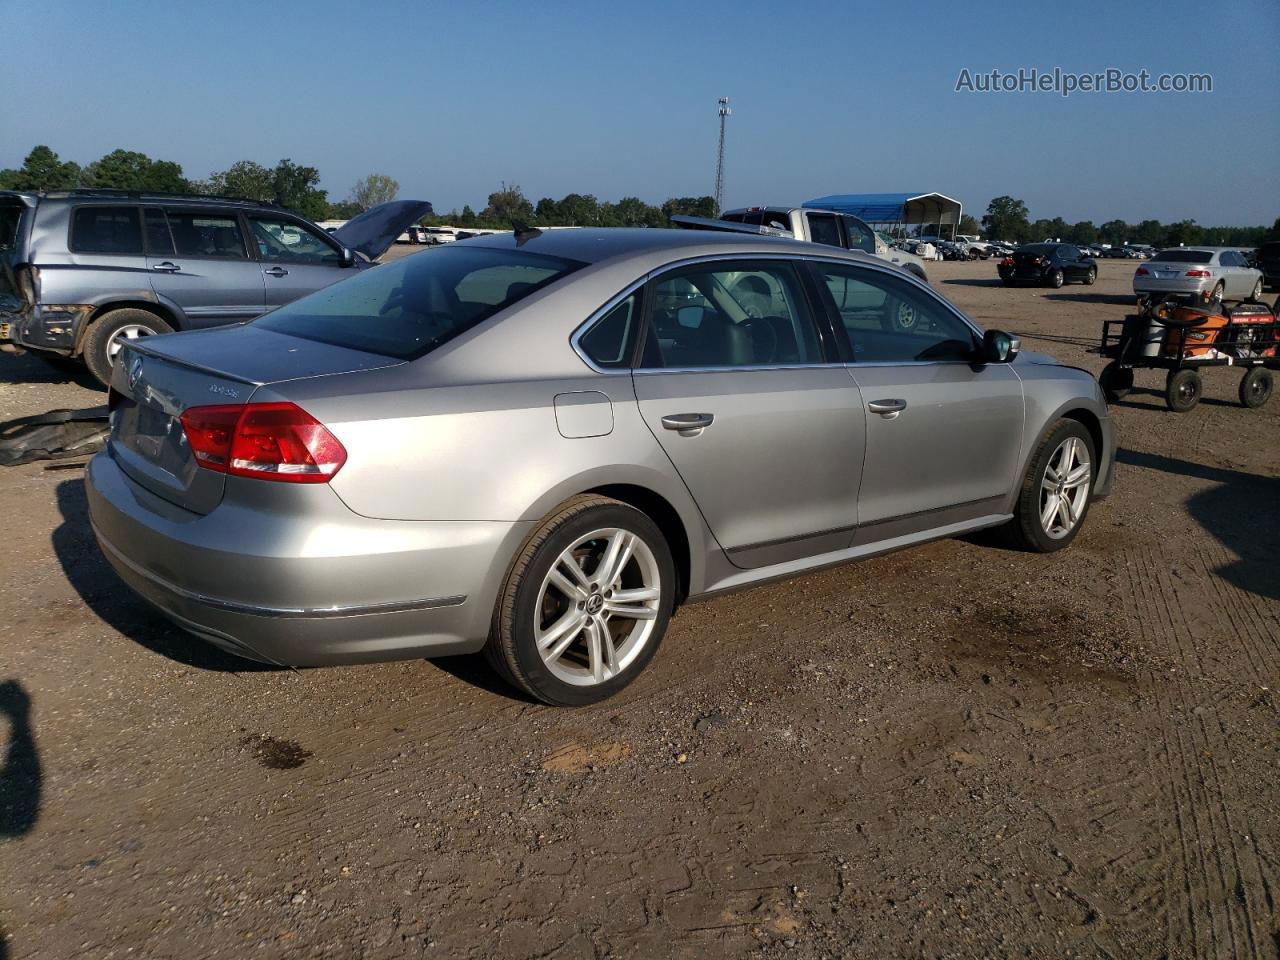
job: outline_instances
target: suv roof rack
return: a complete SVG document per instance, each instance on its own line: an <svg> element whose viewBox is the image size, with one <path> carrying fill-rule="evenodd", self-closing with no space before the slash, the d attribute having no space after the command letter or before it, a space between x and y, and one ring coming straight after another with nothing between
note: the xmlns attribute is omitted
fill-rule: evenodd
<svg viewBox="0 0 1280 960"><path fill-rule="evenodd" d="M210 200L220 202L260 206L279 207L274 201L262 201L241 197L196 193L176 193L156 191L142 191L106 188L73 188L71 189L42 192L42 196L92 197L142 199L179 200L193 201Z"/></svg>

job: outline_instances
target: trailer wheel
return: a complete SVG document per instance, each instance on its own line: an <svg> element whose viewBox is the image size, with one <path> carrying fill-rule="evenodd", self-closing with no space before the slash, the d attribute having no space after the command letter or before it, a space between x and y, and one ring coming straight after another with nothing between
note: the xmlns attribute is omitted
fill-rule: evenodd
<svg viewBox="0 0 1280 960"><path fill-rule="evenodd" d="M1166 401L1169 410L1178 413L1190 412L1199 402L1202 395L1202 380L1198 372L1192 369L1182 369L1170 372L1167 382Z"/></svg>
<svg viewBox="0 0 1280 960"><path fill-rule="evenodd" d="M1247 408L1256 409L1266 404L1270 398L1273 391L1274 381L1273 377L1269 370L1261 367L1255 367L1247 372L1242 379L1239 386L1239 397L1241 404Z"/></svg>
<svg viewBox="0 0 1280 960"><path fill-rule="evenodd" d="M1134 384L1134 374L1131 368L1122 368L1117 361L1112 361L1103 370L1099 376L1099 382L1108 403L1114 403L1122 399L1130 393Z"/></svg>

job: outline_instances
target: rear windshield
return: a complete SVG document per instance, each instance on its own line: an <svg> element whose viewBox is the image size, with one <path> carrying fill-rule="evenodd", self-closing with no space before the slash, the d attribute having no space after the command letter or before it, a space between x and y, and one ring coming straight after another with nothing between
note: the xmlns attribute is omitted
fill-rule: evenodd
<svg viewBox="0 0 1280 960"><path fill-rule="evenodd" d="M306 339L408 360L417 358L583 265L575 261L522 252L452 245L374 267L281 308L254 322L265 328Z"/></svg>
<svg viewBox="0 0 1280 960"><path fill-rule="evenodd" d="M1168 262L1205 264L1211 262L1213 255L1213 251L1189 250L1183 250L1176 249L1161 251L1152 258L1152 262Z"/></svg>
<svg viewBox="0 0 1280 960"><path fill-rule="evenodd" d="M1016 252L1042 256L1050 256L1056 251L1059 245L1055 244L1030 244L1020 248Z"/></svg>

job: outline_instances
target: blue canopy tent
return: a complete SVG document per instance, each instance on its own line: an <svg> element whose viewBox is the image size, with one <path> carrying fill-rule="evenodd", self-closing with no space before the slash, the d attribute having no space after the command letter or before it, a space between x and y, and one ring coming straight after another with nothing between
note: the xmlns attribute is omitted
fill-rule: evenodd
<svg viewBox="0 0 1280 960"><path fill-rule="evenodd" d="M962 213L962 203L939 193L884 193L832 195L809 200L802 205L807 208L830 210L856 216L870 224L900 227L904 225L937 225L940 236L943 227L949 225L954 239Z"/></svg>

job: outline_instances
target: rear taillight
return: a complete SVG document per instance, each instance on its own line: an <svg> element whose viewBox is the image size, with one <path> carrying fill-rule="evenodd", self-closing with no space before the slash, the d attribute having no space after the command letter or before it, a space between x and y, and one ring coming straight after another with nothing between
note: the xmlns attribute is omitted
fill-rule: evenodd
<svg viewBox="0 0 1280 960"><path fill-rule="evenodd" d="M1144 267L1139 267L1136 272L1136 276L1145 276L1149 275L1148 270Z"/></svg>
<svg viewBox="0 0 1280 960"><path fill-rule="evenodd" d="M1210 270L1190 270L1185 273L1185 277L1202 278L1207 278L1211 276Z"/></svg>
<svg viewBox="0 0 1280 960"><path fill-rule="evenodd" d="M182 414L181 421L197 463L204 468L233 475L285 482L314 483L328 482L346 462L346 450L326 427L305 411L291 403L263 403L244 405L193 406Z"/></svg>
<svg viewBox="0 0 1280 960"><path fill-rule="evenodd" d="M1012 256L1007 256L1001 260L1001 266L1013 266L1015 262Z"/></svg>

